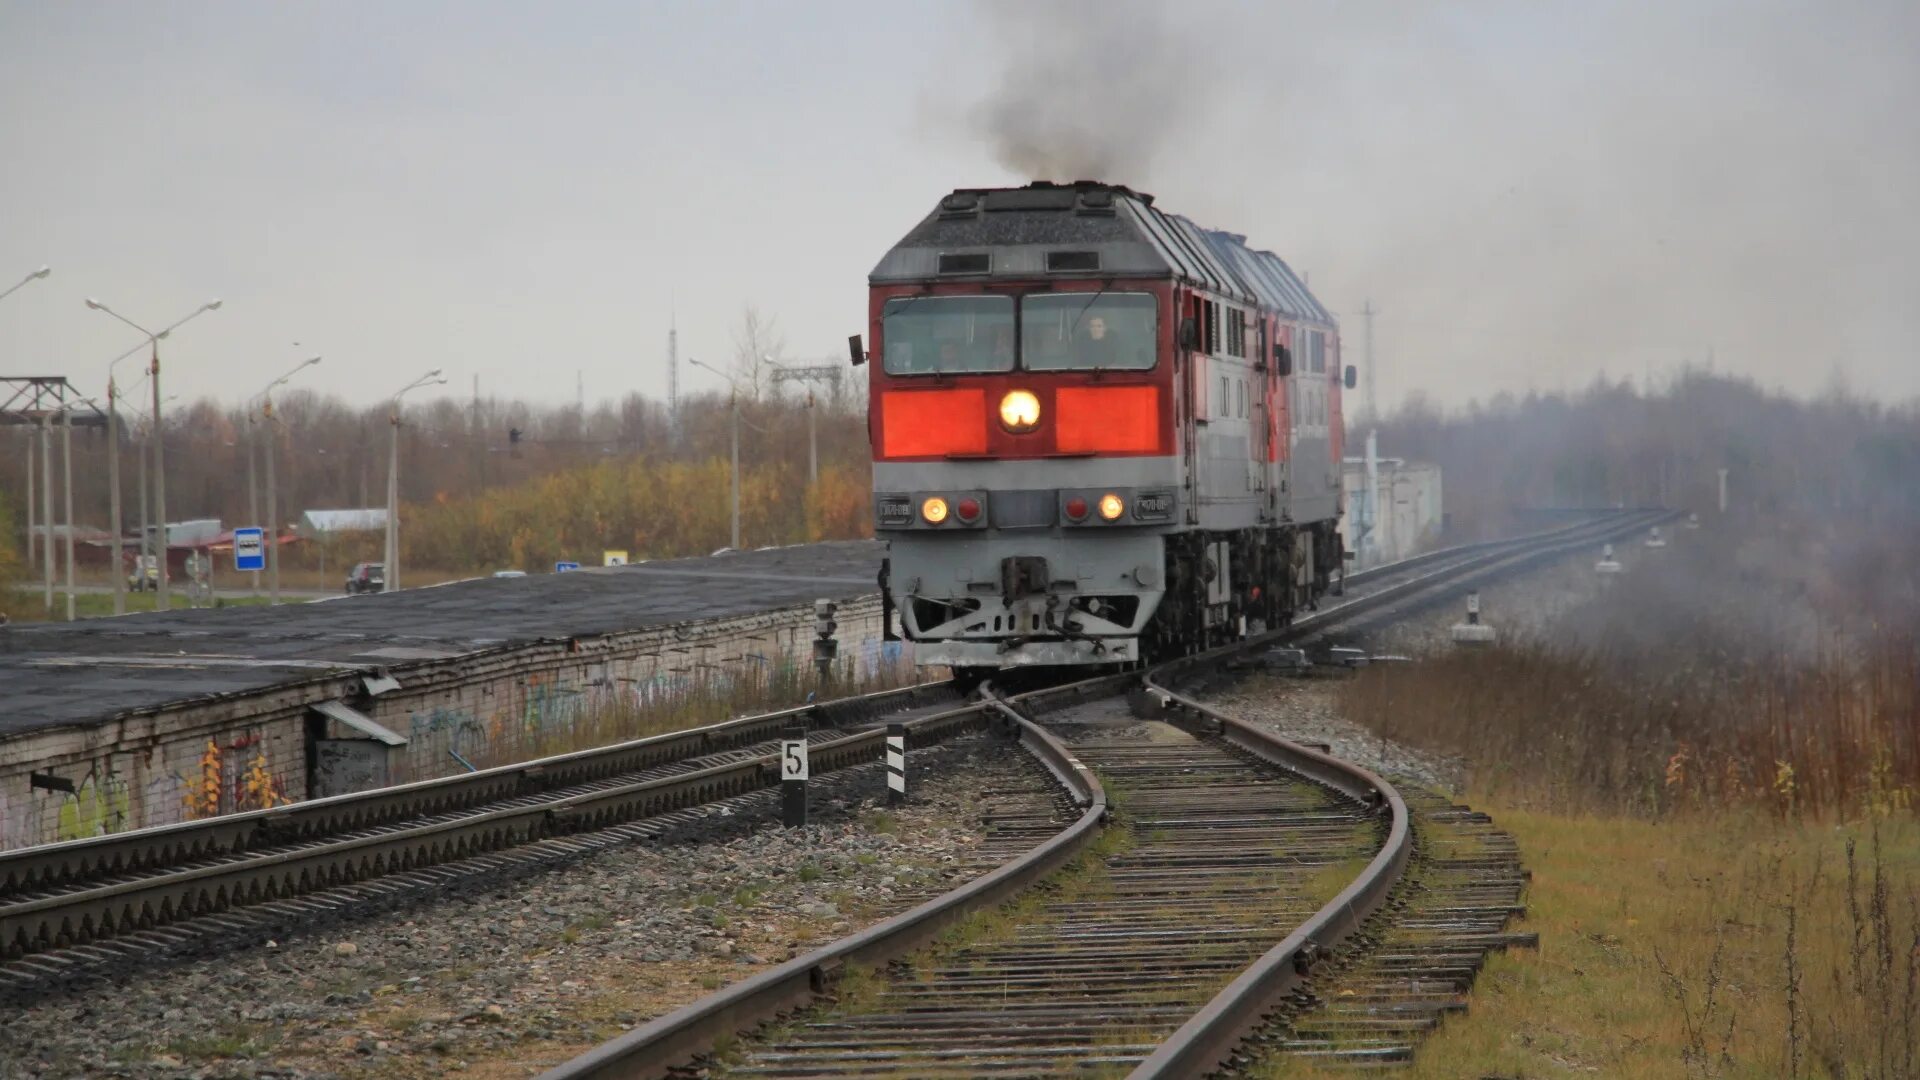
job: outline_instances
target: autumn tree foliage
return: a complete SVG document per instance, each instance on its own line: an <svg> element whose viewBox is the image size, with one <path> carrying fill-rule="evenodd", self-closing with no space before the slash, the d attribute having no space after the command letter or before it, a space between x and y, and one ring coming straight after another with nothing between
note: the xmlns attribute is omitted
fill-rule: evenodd
<svg viewBox="0 0 1920 1080"><path fill-rule="evenodd" d="M453 571L549 567L558 557L597 560L602 549L626 549L635 558L705 553L729 543L730 407L725 394L683 398L677 418L660 402L634 394L595 405L549 407L485 397L408 402L398 427L403 553L407 566ZM384 404L361 408L307 391L276 397L274 424L206 399L173 409L166 422L168 508L171 519L217 518L234 527L264 514L264 445L275 439L280 523L290 528L304 510L385 506L389 443L395 432ZM741 401L742 543L755 546L864 535L869 528L869 463L862 373L851 369L841 385L816 391L819 486L809 493L807 399L798 387L769 385ZM108 522L107 445L102 434L89 428L74 435L74 504L80 525L104 528ZM15 432L0 432L0 507L23 505L25 478L25 452ZM130 534L138 525L138 456L149 433L137 427L122 434L123 514ZM382 558L378 534L346 534L325 544L328 568ZM24 538L24 514L15 514L0 549L0 573ZM770 323L760 323L752 347L775 341ZM319 552L289 551L293 565L312 565ZM258 495L249 500L249 452Z"/></svg>

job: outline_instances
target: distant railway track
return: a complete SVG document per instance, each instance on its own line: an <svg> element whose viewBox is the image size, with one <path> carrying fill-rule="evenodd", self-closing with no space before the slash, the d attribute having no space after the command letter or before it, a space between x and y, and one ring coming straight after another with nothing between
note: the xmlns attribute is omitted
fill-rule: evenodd
<svg viewBox="0 0 1920 1080"><path fill-rule="evenodd" d="M1149 1077L1195 1076L1233 1062L1237 1046L1259 1033L1262 1048L1365 1066L1410 1053L1409 1038L1451 1004L1454 994L1431 991L1474 970L1479 952L1507 943L1501 929L1519 898L1517 856L1481 834L1483 819L1423 796L1415 802L1428 825L1454 829L1433 843L1426 902L1399 906L1413 921L1369 930L1369 940L1401 949L1391 956L1341 957L1340 970L1359 982L1359 1013L1317 1000L1302 987L1322 961L1379 915L1414 858L1415 810L1389 783L1364 768L1290 742L1206 706L1194 688L1252 649L1312 640L1492 577L1642 530L1660 515L1623 514L1534 537L1450 549L1349 578L1359 594L1275 632L1154 668L988 699L1084 808L1076 822L1021 857L943 896L664 1016L548 1072L544 1080L660 1076L691 1062L715 1076L1029 1075L1091 1069ZM968 916L992 909L1044 881L1006 930L904 958ZM877 972L856 994L835 995L836 975L867 966ZM1274 1035L1275 1015L1300 1018L1300 1030ZM1116 713L1112 700L1130 696L1133 713ZM736 1033L782 1018L736 1042ZM1428 991L1404 991L1425 974Z"/></svg>

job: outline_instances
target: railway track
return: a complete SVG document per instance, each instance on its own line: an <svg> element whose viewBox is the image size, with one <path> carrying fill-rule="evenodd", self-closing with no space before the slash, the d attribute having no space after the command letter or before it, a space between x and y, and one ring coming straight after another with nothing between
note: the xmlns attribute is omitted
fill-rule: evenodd
<svg viewBox="0 0 1920 1080"><path fill-rule="evenodd" d="M670 1075L690 1069L712 1076L1128 1074L1137 1077L1195 1076L1248 1060L1246 1053L1301 1053L1364 1068L1410 1055L1412 1037L1459 1001L1483 952L1512 942L1501 929L1518 904L1518 861L1482 832L1470 812L1421 798L1419 817L1395 788L1371 772L1224 716L1188 694L1252 650L1319 639L1478 582L1646 528L1655 515L1626 515L1537 537L1454 549L1348 579L1361 594L1273 634L1160 666L1142 676L1117 675L990 700L1086 809L1074 824L1008 865L916 909L689 1005L546 1073L546 1080ZM1416 822L1431 839L1416 864ZM1329 991L1320 984L1335 974L1350 981ZM940 935L979 915L956 939ZM782 1016L741 1041L734 1034ZM1024 893L997 917L983 914Z"/></svg>
<svg viewBox="0 0 1920 1080"><path fill-rule="evenodd" d="M886 732L873 724L905 719L915 740L923 746L981 726L981 712L940 683L812 705L472 774L203 821L0 853L0 990L22 991L82 969L183 942L182 925L198 920L231 921L234 912L254 906L311 907L328 890L489 856L530 844L686 812L715 801L777 786L777 735L793 725L808 727L813 770L822 774L878 760Z"/></svg>
<svg viewBox="0 0 1920 1080"><path fill-rule="evenodd" d="M718 1077L1055 1075L1099 1068L1131 1067L1153 1050L1225 983L1338 892L1351 872L1345 863L1370 857L1384 839L1380 819L1367 808L1312 784L1294 779L1216 739L1197 737L1169 723L1137 720L1111 699L1048 717L1045 726L1101 778L1116 811L1095 857L1049 884L999 924L893 970L877 993L853 994L752 1039L710 1073Z"/></svg>

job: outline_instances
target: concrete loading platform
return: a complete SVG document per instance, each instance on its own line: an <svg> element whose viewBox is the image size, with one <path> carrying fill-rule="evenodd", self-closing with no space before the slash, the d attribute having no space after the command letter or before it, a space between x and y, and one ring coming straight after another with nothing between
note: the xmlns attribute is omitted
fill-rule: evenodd
<svg viewBox="0 0 1920 1080"><path fill-rule="evenodd" d="M810 665L816 598L835 599L842 662L861 674L909 659L883 638L877 576L885 548L875 541L845 541L508 579L479 579L420 589L277 607L239 607L0 627L0 849L113 832L463 771L615 706L649 704L765 669Z"/></svg>

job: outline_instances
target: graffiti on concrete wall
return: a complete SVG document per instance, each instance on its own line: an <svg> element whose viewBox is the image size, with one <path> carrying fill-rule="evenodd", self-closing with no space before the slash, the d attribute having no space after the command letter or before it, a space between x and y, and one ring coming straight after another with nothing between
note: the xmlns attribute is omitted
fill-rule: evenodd
<svg viewBox="0 0 1920 1080"><path fill-rule="evenodd" d="M81 839L121 831L129 827L131 819L131 802L127 784L114 772L101 775L91 768L73 792L63 794L57 817L56 835L59 840Z"/></svg>
<svg viewBox="0 0 1920 1080"><path fill-rule="evenodd" d="M192 774L178 777L187 818L198 819L226 813L270 808L290 803L281 783L272 773L261 734L256 731L237 736L224 747L214 740L208 740Z"/></svg>

